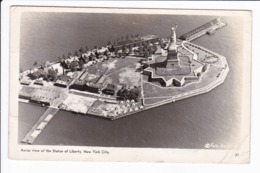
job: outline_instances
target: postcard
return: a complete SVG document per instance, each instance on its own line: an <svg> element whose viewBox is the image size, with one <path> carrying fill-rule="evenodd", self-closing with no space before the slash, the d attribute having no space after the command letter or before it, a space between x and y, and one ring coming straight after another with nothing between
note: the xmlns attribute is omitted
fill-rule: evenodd
<svg viewBox="0 0 260 173"><path fill-rule="evenodd" d="M250 106L252 19L251 11L241 10L204 10L112 8L11 6L10 39L10 88L9 133L9 155L10 159L29 160L48 160L122 162L164 162L187 163L250 163Z"/></svg>

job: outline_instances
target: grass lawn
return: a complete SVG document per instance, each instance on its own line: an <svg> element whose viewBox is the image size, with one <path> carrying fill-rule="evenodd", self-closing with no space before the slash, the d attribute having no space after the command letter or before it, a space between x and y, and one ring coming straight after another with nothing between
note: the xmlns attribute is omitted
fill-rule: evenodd
<svg viewBox="0 0 260 173"><path fill-rule="evenodd" d="M101 62L94 64L91 66L87 67L87 72L91 74L101 75L103 74L107 71L107 67L102 65L104 64L102 63L106 64L104 63L108 63L108 61L104 62L103 63Z"/></svg>
<svg viewBox="0 0 260 173"><path fill-rule="evenodd" d="M99 62L91 66L87 67L87 72L90 74L94 74L99 76L100 75L105 74L108 76L118 72L125 68L130 67L135 68L139 60L140 59L131 58L127 58L127 57L125 58L111 58L103 62Z"/></svg>
<svg viewBox="0 0 260 173"><path fill-rule="evenodd" d="M166 97L168 96L161 98L145 98L144 101L145 106L146 105L150 105L164 101L171 99L173 97Z"/></svg>
<svg viewBox="0 0 260 173"><path fill-rule="evenodd" d="M155 97L172 96L176 94L175 89L175 87L161 87L145 82L144 81L143 88L144 92L144 96L145 98L154 97Z"/></svg>
<svg viewBox="0 0 260 173"><path fill-rule="evenodd" d="M133 58L135 57L129 58L125 57L127 58L118 58L110 59L108 60L113 60L114 66L115 67L110 68L108 72L107 71L107 75L109 75L116 72L122 70L120 69L126 68L130 66L134 68L135 68L137 64L140 60L138 59Z"/></svg>
<svg viewBox="0 0 260 173"><path fill-rule="evenodd" d="M131 66L133 68L127 67L109 75L107 76L110 78L111 78L113 84L126 84L130 86L140 86L141 84L141 76L140 72L136 72L135 68L134 68Z"/></svg>
<svg viewBox="0 0 260 173"><path fill-rule="evenodd" d="M198 55L198 59L199 61L203 61L206 57L213 56L212 54L205 51L205 50L198 48L200 47L193 46L195 47L192 46L188 43L186 43L185 46L189 49L195 53L199 54Z"/></svg>
<svg viewBox="0 0 260 173"><path fill-rule="evenodd" d="M183 55L192 55L190 52L183 48L178 49L178 51Z"/></svg>
<svg viewBox="0 0 260 173"><path fill-rule="evenodd" d="M187 56L180 56L180 66L190 66L189 57Z"/></svg>

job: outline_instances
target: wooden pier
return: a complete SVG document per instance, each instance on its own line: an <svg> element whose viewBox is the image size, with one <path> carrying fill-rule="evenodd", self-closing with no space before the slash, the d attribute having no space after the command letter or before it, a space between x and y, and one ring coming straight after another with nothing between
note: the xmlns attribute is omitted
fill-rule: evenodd
<svg viewBox="0 0 260 173"><path fill-rule="evenodd" d="M67 93L65 92L61 94L59 98L57 98L51 102L51 105L44 113L36 123L27 134L23 139L21 142L29 144L32 144L44 129L59 110L58 106L66 99L67 95Z"/></svg>
<svg viewBox="0 0 260 173"><path fill-rule="evenodd" d="M59 109L57 108L49 107L36 123L28 133L23 139L22 141L23 143L32 144L38 136L43 130L47 125L49 122L55 115L58 111Z"/></svg>

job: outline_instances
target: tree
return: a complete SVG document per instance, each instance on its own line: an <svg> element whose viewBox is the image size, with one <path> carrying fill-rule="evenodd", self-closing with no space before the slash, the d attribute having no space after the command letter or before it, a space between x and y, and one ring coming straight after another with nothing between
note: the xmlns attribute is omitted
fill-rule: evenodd
<svg viewBox="0 0 260 173"><path fill-rule="evenodd" d="M131 100L135 100L136 102L139 101L140 95L141 95L141 91L140 88L139 88L135 86L135 87L130 90L129 93L129 99Z"/></svg>
<svg viewBox="0 0 260 173"><path fill-rule="evenodd" d="M123 85L122 89L119 90L117 94L117 96L120 96L118 97L125 100L129 98L129 94L130 94L128 89L124 86Z"/></svg>
<svg viewBox="0 0 260 173"><path fill-rule="evenodd" d="M115 49L114 54L116 56L118 56L118 51L119 50Z"/></svg>
<svg viewBox="0 0 260 173"><path fill-rule="evenodd" d="M87 63L89 61L89 57L88 56L83 54L81 57L83 58L85 63Z"/></svg>
<svg viewBox="0 0 260 173"><path fill-rule="evenodd" d="M79 50L80 53L84 53L85 51L85 50L82 46Z"/></svg>
<svg viewBox="0 0 260 173"><path fill-rule="evenodd" d="M83 56L80 56L79 61L79 62L83 64L86 63L85 58L84 60Z"/></svg>
<svg viewBox="0 0 260 173"><path fill-rule="evenodd" d="M205 72L207 70L208 66L209 65L205 64L202 69L202 72Z"/></svg>
<svg viewBox="0 0 260 173"><path fill-rule="evenodd" d="M47 72L42 69L37 69L39 70L35 71L29 75L28 76L33 80L37 79L42 77L43 78L46 80L48 79L47 75L49 74L45 73Z"/></svg>
<svg viewBox="0 0 260 173"><path fill-rule="evenodd" d="M37 61L36 61L32 64L36 67L39 65Z"/></svg>
<svg viewBox="0 0 260 173"><path fill-rule="evenodd" d="M133 51L131 44L129 47L129 53L130 55Z"/></svg>
<svg viewBox="0 0 260 173"><path fill-rule="evenodd" d="M128 100L135 100L136 102L139 101L140 95L141 97L141 92L140 87L133 86L135 87L131 89L126 88L126 86L123 86L122 89L121 89L117 92L117 96L121 99Z"/></svg>
<svg viewBox="0 0 260 173"><path fill-rule="evenodd" d="M112 46L108 47L108 51L110 52L114 52L116 48L115 49L114 45L110 45Z"/></svg>
<svg viewBox="0 0 260 173"><path fill-rule="evenodd" d="M79 67L80 70L84 64L84 61L80 60L78 63Z"/></svg>
<svg viewBox="0 0 260 173"><path fill-rule="evenodd" d="M58 59L59 63L60 61L61 63L62 57L59 56Z"/></svg>
<svg viewBox="0 0 260 173"><path fill-rule="evenodd" d="M147 42L143 42L143 46L146 48L148 48L148 43Z"/></svg>
<svg viewBox="0 0 260 173"><path fill-rule="evenodd" d="M104 54L102 55L107 56L108 54L108 50L105 50Z"/></svg>
<svg viewBox="0 0 260 173"><path fill-rule="evenodd" d="M38 66L39 69L44 69L43 64L46 64L43 62L38 62L37 66Z"/></svg>
<svg viewBox="0 0 260 173"><path fill-rule="evenodd" d="M152 50L153 55L157 50L157 47L154 43L152 47L151 46Z"/></svg>
<svg viewBox="0 0 260 173"><path fill-rule="evenodd" d="M73 55L78 57L79 55L78 51L76 51L73 53L75 54Z"/></svg>
<svg viewBox="0 0 260 173"><path fill-rule="evenodd" d="M57 73L54 69L50 68L48 70L48 79L51 81L56 81L57 77Z"/></svg>
<svg viewBox="0 0 260 173"><path fill-rule="evenodd" d="M159 43L162 49L163 48L166 46L165 42L161 39L158 41L161 43Z"/></svg>
<svg viewBox="0 0 260 173"><path fill-rule="evenodd" d="M86 52L89 51L89 47L87 45L85 48Z"/></svg>
<svg viewBox="0 0 260 173"><path fill-rule="evenodd" d="M116 41L114 40L112 45L116 45Z"/></svg>
<svg viewBox="0 0 260 173"><path fill-rule="evenodd" d="M79 69L79 62L77 61L73 61L72 63L71 61L70 67L71 71L77 71L75 70Z"/></svg>
<svg viewBox="0 0 260 173"><path fill-rule="evenodd" d="M61 66L63 70L63 74L65 74L65 69L68 69L68 65L66 63L64 59L60 62L60 66Z"/></svg>
<svg viewBox="0 0 260 173"><path fill-rule="evenodd" d="M153 50L151 46L150 45L147 49L149 56L153 54Z"/></svg>
<svg viewBox="0 0 260 173"><path fill-rule="evenodd" d="M51 64L49 61L48 62L47 60L44 64L44 67L47 68L52 65Z"/></svg>
<svg viewBox="0 0 260 173"><path fill-rule="evenodd" d="M70 53L68 53L68 58L71 58L72 54Z"/></svg>
<svg viewBox="0 0 260 173"><path fill-rule="evenodd" d="M91 54L89 57L89 61L90 61L94 60L94 56Z"/></svg>
<svg viewBox="0 0 260 173"><path fill-rule="evenodd" d="M99 60L99 55L98 51L95 51L95 55L97 59L98 58Z"/></svg>
<svg viewBox="0 0 260 173"><path fill-rule="evenodd" d="M63 59L60 64L60 66L64 68L64 69L68 69L68 66L64 59Z"/></svg>
<svg viewBox="0 0 260 173"><path fill-rule="evenodd" d="M126 48L126 46L124 44L122 47L122 52L125 52Z"/></svg>
<svg viewBox="0 0 260 173"><path fill-rule="evenodd" d="M144 56L145 60L147 60L149 56L149 53L147 49L145 49L144 52Z"/></svg>

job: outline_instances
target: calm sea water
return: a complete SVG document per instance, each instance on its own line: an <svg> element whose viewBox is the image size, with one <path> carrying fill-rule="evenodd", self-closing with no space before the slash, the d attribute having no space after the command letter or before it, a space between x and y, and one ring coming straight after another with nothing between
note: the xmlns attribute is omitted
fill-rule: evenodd
<svg viewBox="0 0 260 173"><path fill-rule="evenodd" d="M159 147L182 148L204 148L205 143L226 144L235 145L239 138L241 110L241 97L239 93L242 84L241 80L242 44L241 39L243 33L236 29L241 27L242 23L239 18L233 17L222 17L228 26L221 29L211 36L204 36L194 41L196 43L225 56L230 67L230 71L224 83L208 93L193 97L146 111L113 121L98 118L89 116L84 116L63 111L59 111L58 113L37 139L34 144L39 145L67 145L90 146L137 147ZM55 61L65 53L73 52L81 47L87 46L92 47L96 45L104 45L109 41L127 35L140 33L147 34L157 34L163 37L170 36L170 28L176 23L178 24L177 35L179 36L190 30L215 18L215 17L203 16L133 15L93 14L36 13L26 13L22 15L21 35L20 68L25 69L32 67L33 62ZM47 109L34 105L19 103L19 139L20 141L43 113Z"/></svg>

